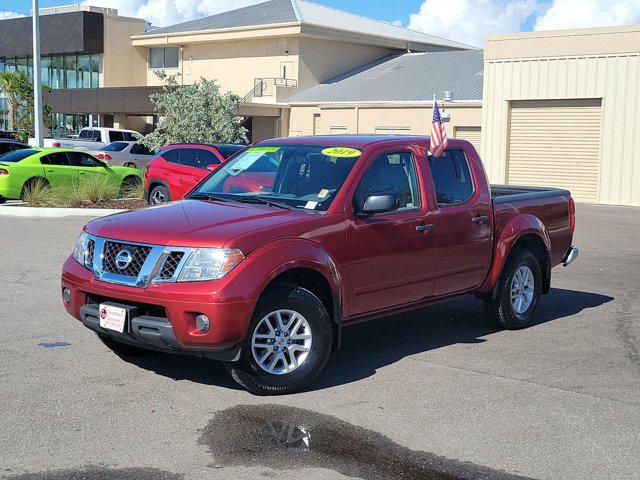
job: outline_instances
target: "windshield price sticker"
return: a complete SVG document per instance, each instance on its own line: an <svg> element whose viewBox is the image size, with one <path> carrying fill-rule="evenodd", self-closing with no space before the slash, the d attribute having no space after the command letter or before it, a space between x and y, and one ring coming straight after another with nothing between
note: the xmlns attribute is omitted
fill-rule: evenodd
<svg viewBox="0 0 640 480"><path fill-rule="evenodd" d="M266 146L262 147L253 147L247 150L250 152L254 152L273 153L280 151L280 147L273 147Z"/></svg>
<svg viewBox="0 0 640 480"><path fill-rule="evenodd" d="M333 147L324 149L321 153L326 156L344 158L351 158L360 156L362 153L360 150L352 148L342 147Z"/></svg>

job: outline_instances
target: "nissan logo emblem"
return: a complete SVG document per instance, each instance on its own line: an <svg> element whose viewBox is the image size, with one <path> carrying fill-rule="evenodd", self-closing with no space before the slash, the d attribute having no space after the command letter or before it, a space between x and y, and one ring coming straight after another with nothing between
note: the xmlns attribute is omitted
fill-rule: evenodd
<svg viewBox="0 0 640 480"><path fill-rule="evenodd" d="M115 259L115 263L116 267L120 270L124 270L132 263L133 259L132 253L128 250L124 249L117 253Z"/></svg>

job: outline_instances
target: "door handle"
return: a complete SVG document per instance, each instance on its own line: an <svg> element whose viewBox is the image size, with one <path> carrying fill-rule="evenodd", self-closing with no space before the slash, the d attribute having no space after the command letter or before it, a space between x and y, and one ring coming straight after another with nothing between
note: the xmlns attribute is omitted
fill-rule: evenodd
<svg viewBox="0 0 640 480"><path fill-rule="evenodd" d="M480 225L484 224L484 223L488 222L489 219L488 216L484 215L480 216L476 216L472 218L472 221L477 224Z"/></svg>
<svg viewBox="0 0 640 480"><path fill-rule="evenodd" d="M48 173L52 173L55 171L52 169L47 169L46 172Z"/></svg>
<svg viewBox="0 0 640 480"><path fill-rule="evenodd" d="M431 231L434 227L434 225L433 224L429 224L427 225L420 225L415 227L415 230L418 232L423 233L427 233Z"/></svg>

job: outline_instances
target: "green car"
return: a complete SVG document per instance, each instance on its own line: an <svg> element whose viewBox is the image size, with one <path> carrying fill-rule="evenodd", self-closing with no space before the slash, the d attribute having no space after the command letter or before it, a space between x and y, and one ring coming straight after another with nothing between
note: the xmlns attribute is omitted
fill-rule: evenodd
<svg viewBox="0 0 640 480"><path fill-rule="evenodd" d="M142 182L142 175L140 171L135 169L117 166L110 166L84 151L68 149L46 149L29 148L14 151L0 156L0 204L9 199L18 199L23 198L25 191L37 182L53 186L77 182L94 175L110 175L115 182L123 187L134 186Z"/></svg>

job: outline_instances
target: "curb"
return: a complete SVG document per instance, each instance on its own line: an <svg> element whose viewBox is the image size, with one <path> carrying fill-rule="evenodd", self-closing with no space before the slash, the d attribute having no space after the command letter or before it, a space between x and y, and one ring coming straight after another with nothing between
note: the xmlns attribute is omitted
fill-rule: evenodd
<svg viewBox="0 0 640 480"><path fill-rule="evenodd" d="M17 217L61 218L66 217L100 217L129 211L125 209L110 209L88 208L69 208L47 207L32 207L10 206L0 206L0 216Z"/></svg>

